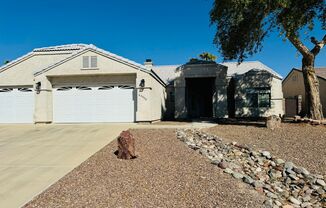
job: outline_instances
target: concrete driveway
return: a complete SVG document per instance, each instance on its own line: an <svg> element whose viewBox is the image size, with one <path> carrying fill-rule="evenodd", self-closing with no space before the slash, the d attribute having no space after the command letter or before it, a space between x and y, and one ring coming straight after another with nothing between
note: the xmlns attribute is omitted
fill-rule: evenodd
<svg viewBox="0 0 326 208"><path fill-rule="evenodd" d="M107 144L114 140L119 133L123 130L135 126L135 124L100 124L84 125L0 125L0 207L4 207L8 208L15 207L20 207L73 169Z"/></svg>

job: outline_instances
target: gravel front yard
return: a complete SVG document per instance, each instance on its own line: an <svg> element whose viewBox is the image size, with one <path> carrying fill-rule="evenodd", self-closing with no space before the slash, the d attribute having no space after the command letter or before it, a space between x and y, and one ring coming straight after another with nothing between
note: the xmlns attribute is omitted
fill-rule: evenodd
<svg viewBox="0 0 326 208"><path fill-rule="evenodd" d="M256 149L261 149L269 151L274 155L293 162L298 165L305 167L312 173L326 175L326 127L322 126L312 126L308 124L282 124L281 128L273 130L251 126L227 125L221 125L205 130L208 132L216 135L224 139L224 140L235 141L241 144L247 144L251 145Z"/></svg>
<svg viewBox="0 0 326 208"><path fill-rule="evenodd" d="M130 161L121 161L113 154L117 146L116 142L111 143L98 152L29 203L24 207L229 207L262 207L265 197L243 183L236 180L214 165L210 164L209 160L189 148L182 142L176 139L175 131L171 129L147 130L131 130L136 139L136 152L139 157ZM218 133L221 127L209 130Z"/></svg>

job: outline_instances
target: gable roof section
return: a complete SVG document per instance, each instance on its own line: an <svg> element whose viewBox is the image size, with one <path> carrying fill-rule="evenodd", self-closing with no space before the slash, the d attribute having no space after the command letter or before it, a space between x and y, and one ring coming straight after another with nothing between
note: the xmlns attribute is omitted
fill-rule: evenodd
<svg viewBox="0 0 326 208"><path fill-rule="evenodd" d="M227 67L228 67L227 74L227 76L231 77L232 76L244 74L253 69L260 70L264 70L271 73L272 74L276 77L282 80L282 76L280 75L272 69L262 63L258 61L246 61L248 62L243 62L239 65L238 66L238 62L230 62L218 63ZM159 65L157 66L153 66L153 71L159 76L160 76L163 81L167 84L168 84L176 78L176 69L182 65Z"/></svg>
<svg viewBox="0 0 326 208"><path fill-rule="evenodd" d="M326 67L317 67L315 68L316 76L319 78L326 81ZM293 68L288 74L282 82L282 84L283 84L287 81L291 74L295 71L302 73L302 70L301 69Z"/></svg>
<svg viewBox="0 0 326 208"><path fill-rule="evenodd" d="M315 71L317 76L326 80L326 67L322 67L318 68L315 68Z"/></svg>
<svg viewBox="0 0 326 208"><path fill-rule="evenodd" d="M80 50L78 50L65 59L63 59L63 60L53 64L35 73L34 75L37 76L54 68L76 57L80 56L80 55L89 51L92 51L99 54L119 62L130 66L136 69L138 69L146 72L150 72L142 65L130 60L117 55L99 48L93 45L87 45L87 46Z"/></svg>
<svg viewBox="0 0 326 208"><path fill-rule="evenodd" d="M73 51L77 51L88 46L85 44L68 44L66 45L54 46L39 48L37 48L30 52L16 59L11 61L7 64L0 67L0 73L22 62L34 56L35 55L47 53L49 52L54 53L61 53L59 52L72 53Z"/></svg>
<svg viewBox="0 0 326 208"><path fill-rule="evenodd" d="M162 85L165 86L165 84L160 77L155 74L155 72L153 72L147 69L142 65L130 60L110 52L99 48L94 45L90 44L91 45L83 45L83 47L79 50L77 50L74 52L68 57L41 70L35 73L34 72L34 76L37 76L42 74L56 67L85 53L89 51L91 51L99 54L118 62L125 64L138 70L140 70L149 74ZM61 46L57 47L40 49L40 51L52 51L57 49L55 48L60 48ZM67 49L63 48L66 50L70 50L72 49Z"/></svg>
<svg viewBox="0 0 326 208"><path fill-rule="evenodd" d="M238 62L226 62L220 63L223 65L228 67L227 75L230 76L238 75L240 74L244 74L253 69L264 70L268 71L269 72L275 76L280 79L282 79L282 76L264 64L258 61L245 61L247 62L242 62L239 66Z"/></svg>

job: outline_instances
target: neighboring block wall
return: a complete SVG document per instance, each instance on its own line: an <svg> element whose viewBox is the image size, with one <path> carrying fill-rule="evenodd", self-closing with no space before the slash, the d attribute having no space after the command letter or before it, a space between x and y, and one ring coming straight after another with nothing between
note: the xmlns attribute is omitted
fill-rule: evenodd
<svg viewBox="0 0 326 208"><path fill-rule="evenodd" d="M256 70L252 70L244 74L235 76L235 117L266 117L272 115L284 115L283 106L283 102L282 83L281 79L277 78L270 73L266 71ZM257 94L270 94L270 106L260 105L258 100L260 96ZM257 107L253 104L257 100Z"/></svg>

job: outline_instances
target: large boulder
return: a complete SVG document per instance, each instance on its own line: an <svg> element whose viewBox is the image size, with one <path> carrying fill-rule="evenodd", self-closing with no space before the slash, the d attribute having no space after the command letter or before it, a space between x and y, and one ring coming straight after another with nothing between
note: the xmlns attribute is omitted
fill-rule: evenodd
<svg viewBox="0 0 326 208"><path fill-rule="evenodd" d="M276 115L272 115L272 116L267 117L266 122L266 127L270 129L272 129L279 128L281 125L281 119L280 117Z"/></svg>
<svg viewBox="0 0 326 208"><path fill-rule="evenodd" d="M120 159L131 159L136 158L135 149L135 140L133 136L130 132L129 130L125 131L122 131L117 140L118 142L118 148L117 157Z"/></svg>

